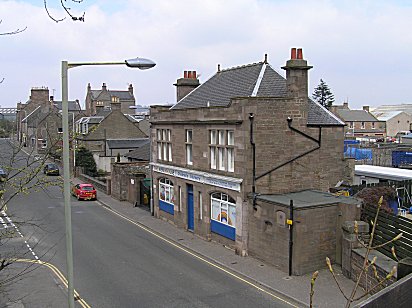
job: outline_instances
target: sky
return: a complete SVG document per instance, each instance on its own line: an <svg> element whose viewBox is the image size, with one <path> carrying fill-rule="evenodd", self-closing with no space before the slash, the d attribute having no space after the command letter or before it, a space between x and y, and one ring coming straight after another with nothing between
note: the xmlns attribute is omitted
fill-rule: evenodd
<svg viewBox="0 0 412 308"><path fill-rule="evenodd" d="M173 85L185 70L196 71L202 84L216 73L218 64L223 69L262 61L267 53L269 64L284 77L285 73L281 68L290 57L290 48L295 47L303 49L303 56L313 68L309 72L309 95L323 78L335 96L335 104L349 103L350 109L361 109L365 105L375 107L386 105L412 103L412 1L366 0L189 0L84 0L80 4L67 0L71 13L76 16L85 15L85 22L73 21L68 18L57 23L48 16L42 0L0 0L0 34L27 27L24 32L14 35L0 35L0 96L0 107L15 107L18 102L27 102L32 87L47 87L56 100L61 100L61 62L111 62L140 57L151 59L158 64L151 70L130 69L125 66L85 66L70 69L68 74L69 90L69 100L79 99L83 107L88 83L95 89L100 89L104 82L109 90L127 90L129 84L133 85L136 103L144 106L176 103L176 89ZM49 11L56 20L67 16L60 5L60 0L47 0Z"/></svg>

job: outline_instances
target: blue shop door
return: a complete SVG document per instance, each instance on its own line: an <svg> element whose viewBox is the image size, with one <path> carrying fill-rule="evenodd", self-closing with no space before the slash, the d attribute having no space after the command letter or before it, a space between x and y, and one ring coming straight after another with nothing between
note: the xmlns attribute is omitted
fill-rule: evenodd
<svg viewBox="0 0 412 308"><path fill-rule="evenodd" d="M193 185L189 184L187 184L187 197L188 215L188 229L192 231L194 230L194 208L193 199Z"/></svg>

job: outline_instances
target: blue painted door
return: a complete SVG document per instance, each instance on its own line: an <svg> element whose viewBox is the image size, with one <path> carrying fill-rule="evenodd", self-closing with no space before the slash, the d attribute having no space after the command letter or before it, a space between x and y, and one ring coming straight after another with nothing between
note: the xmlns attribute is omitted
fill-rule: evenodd
<svg viewBox="0 0 412 308"><path fill-rule="evenodd" d="M194 203L193 194L193 185L189 184L187 184L187 206L188 212L187 210L188 216L187 214L188 222L188 229L193 231L194 229L194 206L193 201Z"/></svg>

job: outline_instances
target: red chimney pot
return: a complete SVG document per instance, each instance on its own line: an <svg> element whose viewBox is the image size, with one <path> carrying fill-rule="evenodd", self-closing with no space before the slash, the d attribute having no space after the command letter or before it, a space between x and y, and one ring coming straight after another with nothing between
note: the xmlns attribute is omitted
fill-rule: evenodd
<svg viewBox="0 0 412 308"><path fill-rule="evenodd" d="M196 71L193 71L192 74L193 79L196 79Z"/></svg>
<svg viewBox="0 0 412 308"><path fill-rule="evenodd" d="M291 48L291 59L296 59L296 48Z"/></svg>
<svg viewBox="0 0 412 308"><path fill-rule="evenodd" d="M297 51L297 59L303 59L303 57L302 48L298 48Z"/></svg>
<svg viewBox="0 0 412 308"><path fill-rule="evenodd" d="M187 78L187 74L188 75L186 70L185 72L184 70L184 78Z"/></svg>

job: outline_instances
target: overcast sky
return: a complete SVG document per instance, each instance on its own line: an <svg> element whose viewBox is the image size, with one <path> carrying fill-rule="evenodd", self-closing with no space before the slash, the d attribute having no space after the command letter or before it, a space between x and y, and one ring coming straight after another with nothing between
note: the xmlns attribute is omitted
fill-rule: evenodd
<svg viewBox="0 0 412 308"><path fill-rule="evenodd" d="M88 83L95 89L100 89L104 82L110 90L126 90L129 84L133 84L137 104L145 105L174 103L176 99L175 84L177 78L183 77L183 70L195 70L200 76L201 83L213 76L217 70L217 65L226 68L262 61L267 52L270 65L284 77L284 72L281 68L290 57L290 47L303 48L303 56L313 68L309 73L309 84L310 94L322 78L329 86L335 96L335 103L348 102L351 109L361 109L363 105L376 106L387 104L412 103L412 1L356 0L326 1L294 0L84 0L82 4L69 3L73 15L81 15L85 11L85 22L74 22L68 19L58 23L51 20L44 9L43 0L0 0L0 34L28 26L21 34L0 36L0 82L0 107L15 107L17 103L28 101L31 87L47 87L56 100L61 100L61 61L66 60L70 62L115 61L138 57L150 58L158 64L154 69L143 71L120 66L104 67L80 67L69 70L69 100L79 99L83 107ZM50 10L55 19L67 16L59 6L60 0L48 0Z"/></svg>

